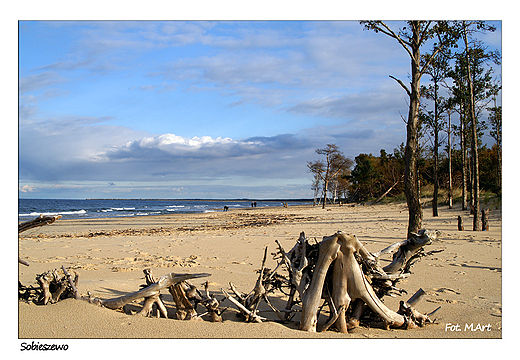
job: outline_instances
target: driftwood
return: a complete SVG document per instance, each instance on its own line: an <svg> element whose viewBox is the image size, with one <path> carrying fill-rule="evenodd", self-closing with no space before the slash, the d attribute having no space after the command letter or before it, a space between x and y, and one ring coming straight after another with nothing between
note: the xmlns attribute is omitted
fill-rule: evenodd
<svg viewBox="0 0 520 360"><path fill-rule="evenodd" d="M421 250L426 246L432 244L439 234L438 232L434 231L420 230L417 234L413 233L410 238L401 242L392 245L374 254L377 259L383 254L389 253L393 253L393 261L388 265L383 268L384 272L387 274L398 274L409 273L409 269L412 265L411 261L418 256L421 256Z"/></svg>
<svg viewBox="0 0 520 360"><path fill-rule="evenodd" d="M209 294L209 283L207 280L204 284L206 298L200 303L205 306L212 322L222 322L222 314L226 309L220 312L219 307L220 303L215 296ZM204 314L198 315L203 316Z"/></svg>
<svg viewBox="0 0 520 360"><path fill-rule="evenodd" d="M38 227L51 224L62 217L61 215L53 216L44 216L43 214L41 215L35 219L21 223L19 225L18 233L20 233L36 227Z"/></svg>
<svg viewBox="0 0 520 360"><path fill-rule="evenodd" d="M164 318L168 318L168 313L166 308L161 298L161 293L157 293L150 296L146 297L142 308L138 315L147 316L152 316L153 312L156 307L157 310L157 316L159 318L161 314ZM142 288L145 288L156 283L156 280L152 273L150 269L144 269L143 272L145 275L146 285L142 285Z"/></svg>
<svg viewBox="0 0 520 360"><path fill-rule="evenodd" d="M330 273L329 288L327 296L332 317L325 326L335 325L340 332L344 332L358 324L360 319L355 316L348 324L344 315L352 300L360 299L377 315L381 318L386 327L403 327L410 328L430 321L428 317L417 312L409 306L403 307L397 312L390 310L383 304L364 274L356 259L355 254L361 256L361 262L369 265L376 276L374 278L384 280L396 279L405 274L411 259L423 247L431 242L437 236L424 231L422 234L415 234L409 239L391 246L373 255L369 253L354 235L346 234L339 232L332 236L324 238L320 245L318 261L314 270L311 283L304 295L302 302L302 317L300 325L300 330L311 331L316 331L318 306L322 296L327 275ZM396 250L391 264L382 269L376 259L381 255ZM355 314L359 316L359 311Z"/></svg>
<svg viewBox="0 0 520 360"><path fill-rule="evenodd" d="M239 292L230 281L231 294L221 288L225 298L238 308L240 317L249 322L261 322L269 320L258 313L269 311L275 313L281 322L291 321L297 312L301 312L300 330L316 332L321 309L327 304L330 315L320 330L324 331L333 328L345 333L362 323L373 324L378 322L385 328L399 328L408 329L434 322L429 318L438 308L426 316L413 308L426 293L420 289L406 301L401 301L397 312L390 309L382 302L383 296L399 296L407 292L397 287L397 283L411 274L410 269L420 258L438 251L424 252L424 247L433 243L439 234L435 231L422 230L407 239L391 245L375 253L370 253L354 235L339 232L311 244L302 231L293 248L287 253L277 240L278 251L273 254L278 263L274 271L266 267L268 248L265 248L256 283L252 291L247 294ZM111 299L96 299L89 292L87 301L112 309L119 309L136 300L145 299L138 315L163 317L168 318L168 311L161 297L161 290L168 289L176 304L176 319L197 319L209 314L211 321L222 321L222 313L219 309L220 302L209 291L209 281L204 282L204 295L188 279L211 276L207 273L191 274L167 274L156 280L149 269L144 269L146 285L142 285L139 291ZM80 298L77 288L79 274L62 266L63 277L56 269L37 276L38 287L25 287L19 282L19 297L41 304L54 303L66 297ZM289 297L285 308L280 310L273 306L268 295L278 290ZM51 223L60 217L47 219L41 216L27 224L20 224L21 231ZM379 262L381 257L392 253L392 261L384 267ZM196 307L200 304L206 308L206 312L198 315ZM258 307L263 301L271 310L262 310ZM277 271L284 268L288 271L288 276L281 274Z"/></svg>
<svg viewBox="0 0 520 360"><path fill-rule="evenodd" d="M181 320L201 319L205 315L209 315L212 322L218 322L222 321L221 315L226 309L220 312L219 307L220 302L213 296L209 292L209 282L204 282L205 296L188 280L190 279L211 276L207 273L191 274L179 274L171 273L162 277L157 282L152 274L150 269L143 270L146 280L146 285L142 285L140 291L112 299L103 300L92 297L89 292L89 302L103 306L112 309L120 309L124 306L134 301L144 298L144 303L142 308L136 315L148 316L152 316L156 310L156 316L168 318L168 312L162 300L160 292L167 287L176 305L176 311L175 318ZM206 307L206 312L198 314L196 310L198 303Z"/></svg>
<svg viewBox="0 0 520 360"><path fill-rule="evenodd" d="M156 308L158 316L168 317L168 312L161 298L160 290L167 288L172 295L177 307L176 318L183 319L199 318L208 313L212 321L222 321L218 300L209 294L208 282L205 283L205 298L187 279L211 276L207 273L197 274L177 274L173 273L163 276L157 282L149 269L142 270L145 275L146 283L140 291L112 299L100 299L93 297L88 291L86 300L92 303L101 305L111 309L119 309L131 302L144 298L144 304L138 315L151 316ZM79 274L71 269L74 277L62 266L64 276L60 277L55 269L36 276L37 286L24 286L19 281L19 298L45 305L49 303L54 303L65 297L80 298L77 288ZM35 219L19 224L19 233L38 227L51 224L62 217L60 216L45 216L41 215ZM197 314L196 307L199 303L206 307L207 311L201 315ZM19 263L29 266L28 262L19 257Z"/></svg>
<svg viewBox="0 0 520 360"><path fill-rule="evenodd" d="M199 318L209 313L211 321L222 321L221 314L219 310L219 301L213 296L209 296L208 282L205 283L205 298L187 279L211 276L207 273L191 274L178 274L172 273L162 276L157 282L150 269L143 270L147 285L142 285L139 291L115 298L109 299L101 299L93 297L91 293L87 291L87 297L80 297L77 289L79 274L75 271L61 266L62 275L55 269L36 276L37 286L23 286L19 281L19 299L30 301L40 305L52 304L66 298L81 299L111 309L120 309L131 302L145 298L143 305L137 315L152 316L156 309L156 317L168 318L168 311L162 300L160 292L163 288L176 289L183 294L185 300L177 311L177 319ZM198 315L195 309L199 302L208 309L204 314ZM189 316L180 316L185 309L190 309ZM190 302L194 300L194 305Z"/></svg>
<svg viewBox="0 0 520 360"><path fill-rule="evenodd" d="M179 282L175 284L168 287L168 290L172 296L176 305L176 318L180 320L189 320L197 317L196 311L194 307L186 295L186 290L190 287L184 282Z"/></svg>
<svg viewBox="0 0 520 360"><path fill-rule="evenodd" d="M209 295L209 284L206 280L204 284L205 290L205 296L188 280L183 280L175 284L167 287L176 305L176 313L175 317L180 320L200 319L203 315L210 314L210 321L217 322L222 321L221 314L219 310L219 301L213 296ZM156 309L157 318L161 316L168 318L168 313L166 307L162 301L161 294L156 293L148 297L145 297L144 305L138 315L149 316L153 316L154 310ZM150 286L157 282L150 269L143 269L146 280L146 285L142 285L142 289ZM205 306L207 311L199 315L196 310L198 304Z"/></svg>
<svg viewBox="0 0 520 360"><path fill-rule="evenodd" d="M273 254L278 261L276 269L272 271L265 268L266 248L256 286L250 294L241 294L231 282L230 287L234 297L222 289L227 298L238 308L246 321L262 322L267 319L258 316L258 299L264 299L282 321L289 321L299 310L294 306L301 304L300 330L316 331L320 312L325 304L329 307L329 318L320 330L324 331L333 327L342 332L346 332L364 322L371 324L379 322L385 328L393 327L407 329L433 322L429 317L437 310L425 316L412 308L426 293L421 289L407 301L402 301L397 312L389 309L382 301L383 296L397 296L407 292L395 286L400 280L410 275L410 269L417 260L438 251L424 252L424 247L431 244L439 236L439 232L422 230L408 239L394 244L373 254L367 251L355 236L339 232L324 239L319 243L310 244L302 231L295 245L290 251L286 252L277 240L278 251ZM284 310L277 310L270 302L266 294L278 290L289 296ZM391 263L383 268L379 263L379 258L386 254L394 254ZM289 273L288 277L275 272L281 267L285 267ZM322 299L326 300L320 307Z"/></svg>
<svg viewBox="0 0 520 360"><path fill-rule="evenodd" d="M110 309L118 309L133 301L149 297L160 294L161 290L169 287L186 280L190 279L210 276L211 275L206 273L192 274L183 274L171 273L163 276L156 282L139 291L115 298L109 299L92 299L91 302L98 303L103 306Z"/></svg>
<svg viewBox="0 0 520 360"><path fill-rule="evenodd" d="M78 273L71 269L67 271L63 265L61 268L63 275L59 274L57 269L51 270L36 276L38 287L31 286L27 287L23 285L19 282L19 299L22 299L33 302L37 304L45 305L49 303L55 303L66 298L78 298L78 293L76 288L79 277ZM73 275L72 276L69 272L70 271Z"/></svg>
<svg viewBox="0 0 520 360"><path fill-rule="evenodd" d="M24 222L19 224L18 234L19 233L20 233L28 230L33 228L40 227L42 226L51 224L62 217L61 215L53 216L44 216L43 214L41 215L35 219ZM24 265L29 266L29 263L19 257L18 262Z"/></svg>
<svg viewBox="0 0 520 360"><path fill-rule="evenodd" d="M265 268L265 264L267 256L268 247L265 248L261 267L257 281L253 290L248 295L240 293L230 281L229 285L231 290L235 296L235 298L231 297L223 288L222 291L226 297L228 299L240 309L241 315L246 321L261 322L266 319L257 314L259 305L262 300L276 313L281 320L284 320L284 316L281 311L280 311L273 306L267 295L270 290L271 292L274 288L269 286L275 274L275 271L271 272ZM270 288L266 289L266 284Z"/></svg>

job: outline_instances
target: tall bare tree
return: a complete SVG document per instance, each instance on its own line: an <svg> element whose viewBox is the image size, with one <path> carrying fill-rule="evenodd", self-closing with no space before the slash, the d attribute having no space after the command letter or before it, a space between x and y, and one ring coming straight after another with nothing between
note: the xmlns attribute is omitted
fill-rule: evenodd
<svg viewBox="0 0 520 360"><path fill-rule="evenodd" d="M447 103L445 98L439 94L440 84L446 79L449 66L449 57L442 52L436 59L430 62L430 66L426 68L426 74L430 76L432 83L421 88L422 95L433 102L434 111L427 111L424 115L425 124L432 131L433 139L433 144L432 148L434 157L434 191L432 203L432 210L434 218L438 216L438 203L439 181L439 148L441 144L440 135L440 131L444 128L444 124L442 120L443 113L445 112ZM430 57L427 53L424 58L426 60Z"/></svg>
<svg viewBox="0 0 520 360"><path fill-rule="evenodd" d="M454 23L462 35L465 50L464 54L465 58L466 72L468 92L469 97L468 106L469 118L471 127L471 131L472 183L472 197L474 209L473 227L473 231L481 231L480 216L480 203L479 190L480 192L479 175L478 146L478 132L477 113L475 95L474 80L472 64L474 64L477 57L471 58L471 53L476 51L470 47L471 38L473 34L480 32L495 31L494 27L487 24L483 21L462 21ZM496 62L498 54L493 52L485 54L476 47L475 49L480 51L483 56L479 59L494 59Z"/></svg>
<svg viewBox="0 0 520 360"><path fill-rule="evenodd" d="M408 237L417 232L421 228L423 215L418 190L418 184L416 154L418 139L418 121L420 94L420 80L426 69L435 58L441 50L451 45L457 35L451 32L447 21L407 21L405 26L395 31L382 21L361 21L366 29L382 33L396 40L404 48L411 60L411 82L409 87L401 81L390 74L390 77L397 81L406 92L409 97L409 110L406 124L407 132L407 139L405 149L405 176L404 180L406 197L409 211ZM421 65L421 48L426 42L437 36L437 41L429 59Z"/></svg>
<svg viewBox="0 0 520 360"><path fill-rule="evenodd" d="M496 142L496 147L498 164L497 169L497 180L496 185L498 189L501 189L501 178L502 178L501 174L502 148L502 106L497 106L497 99L498 93L502 87L497 83L495 86L495 90L492 93L493 107L488 107L489 114L488 118L490 126L490 134Z"/></svg>
<svg viewBox="0 0 520 360"><path fill-rule="evenodd" d="M451 124L451 115L453 112L452 105L449 101L447 110L448 118L447 130L448 140L447 138L448 144L447 150L448 154L448 179L449 177L448 186L449 186L448 191L448 201L449 209L453 209L453 189L452 166L452 138L451 131L452 133Z"/></svg>

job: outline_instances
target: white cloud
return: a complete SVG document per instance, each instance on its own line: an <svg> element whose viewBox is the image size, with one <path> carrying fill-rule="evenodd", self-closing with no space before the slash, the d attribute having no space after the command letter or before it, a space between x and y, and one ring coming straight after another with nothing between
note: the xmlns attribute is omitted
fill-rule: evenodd
<svg viewBox="0 0 520 360"><path fill-rule="evenodd" d="M220 184L216 192L223 193L222 189L240 181L260 187L268 183L293 184L309 177L305 163L316 158L314 150L335 142L347 156L353 157L362 152L378 152L381 147L390 152L405 139L405 127L398 114L407 110L404 90L387 76L391 74L406 82L410 61L398 43L383 35L367 31L357 22L234 22L117 22L48 23L44 26L63 26L74 40L66 45L62 55L32 69L20 69L19 136L19 173L23 183L20 192L37 190L29 181L44 181L50 184L69 181L99 181L103 189L123 190L122 181L134 181L152 189L151 183L160 183L159 188L182 190L183 194L202 193L203 181L207 188ZM171 99L187 101L154 113L150 108ZM243 127L240 137L226 132ZM274 130L267 129L276 122L284 124ZM195 183L202 187L198 189L183 187ZM127 184L123 191L132 192L132 185ZM103 76L95 76L97 71L104 71ZM227 124L219 129L219 121Z"/></svg>
<svg viewBox="0 0 520 360"><path fill-rule="evenodd" d="M233 140L227 137L223 138L219 137L215 139L209 136L203 136L199 137L187 138L173 134L169 133L168 134L164 134L154 137L147 137L142 139L138 141L139 146L146 148L153 148L155 147L164 149L171 145L180 145L189 148L199 148L204 145L225 144L233 143ZM130 143L126 147L131 147L134 143Z"/></svg>
<svg viewBox="0 0 520 360"><path fill-rule="evenodd" d="M34 186L30 185L22 185L24 186L19 186L19 191L24 193L33 192L36 190Z"/></svg>

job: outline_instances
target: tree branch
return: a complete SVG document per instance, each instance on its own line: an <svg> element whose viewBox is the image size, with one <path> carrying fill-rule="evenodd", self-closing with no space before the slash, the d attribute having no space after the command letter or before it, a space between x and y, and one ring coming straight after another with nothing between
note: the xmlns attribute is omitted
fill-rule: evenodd
<svg viewBox="0 0 520 360"><path fill-rule="evenodd" d="M386 30L386 31L378 27L378 30L391 37L397 40L407 52L412 60L414 60L414 57L412 53L408 47L412 45L410 43L405 41L390 28L383 22L382 21L377 23L381 24Z"/></svg>
<svg viewBox="0 0 520 360"><path fill-rule="evenodd" d="M441 50L445 45L446 44L441 44L432 54L420 70L420 76L422 76L435 57Z"/></svg>
<svg viewBox="0 0 520 360"><path fill-rule="evenodd" d="M421 43L427 39L428 29L432 22L433 21L428 21L426 25L419 38L419 43Z"/></svg>
<svg viewBox="0 0 520 360"><path fill-rule="evenodd" d="M398 82L401 86L406 92L409 95L407 96L411 96L411 92L410 91L400 79L398 79L395 77L391 75L388 76Z"/></svg>

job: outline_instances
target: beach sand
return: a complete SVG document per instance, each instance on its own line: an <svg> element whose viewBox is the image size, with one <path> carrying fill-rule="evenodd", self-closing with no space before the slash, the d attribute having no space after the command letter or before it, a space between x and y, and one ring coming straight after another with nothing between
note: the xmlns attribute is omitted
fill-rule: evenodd
<svg viewBox="0 0 520 360"><path fill-rule="evenodd" d="M375 252L391 244L405 239L408 217L406 203L368 206L330 206L326 208L307 206L244 209L200 214L177 214L145 217L78 220L58 220L53 224L21 233L19 239L19 256L30 263L29 267L19 264L18 279L25 285L36 284L35 275L63 266L71 267L79 273L79 293L86 296L87 290L96 297L106 299L137 291L145 282L142 269L151 268L156 278L169 273L211 273L210 277L191 281L202 291L202 283L208 279L211 293L222 299L221 288L228 289L231 281L243 293L254 289L265 246L269 246L269 253L276 251L276 239L289 251L303 230L308 238L321 239L339 230L356 235L369 251ZM421 287L428 294L414 307L425 314L441 306L434 316L437 323L411 330L389 330L359 327L344 335L333 331L310 333L297 330L298 323L281 324L276 322L246 323L237 318L235 307L227 299L221 303L221 308L228 307L222 323L193 320L189 321L135 316L97 306L81 300L67 299L51 305L40 306L22 301L18 301L18 338L23 339L103 339L128 338L145 339L168 338L228 338L334 339L357 338L502 338L502 209L490 204L490 231L471 232L472 217L457 204L454 209L439 207L439 217L433 218L429 207L424 208L423 229L442 231L439 240L425 249L443 251L421 259L412 269L413 274L398 284L409 293L400 298L385 298L385 304L397 312L399 300L406 300ZM287 297L280 293L270 297L276 307L283 308ZM165 304L172 315L175 311L175 306L169 293L163 290ZM466 231L457 231L457 215L463 216ZM266 266L272 269L277 265L269 254ZM266 312L261 314L275 321L276 315ZM327 316L321 315L319 322L323 325ZM269 309L263 302L259 309Z"/></svg>

